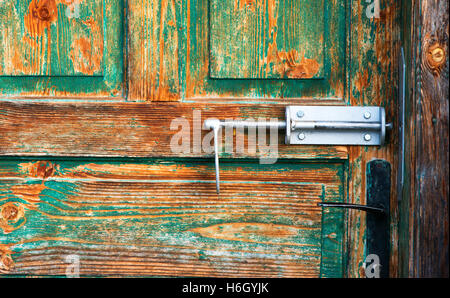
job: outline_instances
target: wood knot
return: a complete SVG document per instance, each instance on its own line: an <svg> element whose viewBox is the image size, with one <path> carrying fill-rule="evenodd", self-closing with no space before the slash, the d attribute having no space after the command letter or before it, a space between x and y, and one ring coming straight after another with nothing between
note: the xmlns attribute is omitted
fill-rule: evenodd
<svg viewBox="0 0 450 298"><path fill-rule="evenodd" d="M4 234L12 233L11 232L23 226L26 222L24 210L22 204L15 202L8 202L1 207L0 212L0 228Z"/></svg>
<svg viewBox="0 0 450 298"><path fill-rule="evenodd" d="M36 163L36 176L41 178L44 179L48 178L48 177L52 176L55 171L55 166L52 162L46 161L40 161Z"/></svg>
<svg viewBox="0 0 450 298"><path fill-rule="evenodd" d="M50 13L47 7L43 6L44 7L39 8L37 12L38 18L43 21L49 21L50 19Z"/></svg>
<svg viewBox="0 0 450 298"><path fill-rule="evenodd" d="M332 239L336 239L337 238L337 234L336 233L332 233L328 235L328 238Z"/></svg>
<svg viewBox="0 0 450 298"><path fill-rule="evenodd" d="M16 205L12 204L8 204L10 205L5 205L1 210L1 217L6 220L11 221L16 220L19 214L19 209Z"/></svg>
<svg viewBox="0 0 450 298"><path fill-rule="evenodd" d="M43 33L44 28L49 28L50 24L56 21L58 12L56 2L56 0L32 0L29 5L28 12L24 17L25 26L30 33L32 37L39 36Z"/></svg>
<svg viewBox="0 0 450 298"><path fill-rule="evenodd" d="M2 254L0 258L0 272L5 273L9 272L10 271L14 268L14 262L9 253L2 253Z"/></svg>
<svg viewBox="0 0 450 298"><path fill-rule="evenodd" d="M30 5L30 9L32 12L33 17L45 22L50 22L56 20L54 17L56 12L56 4L54 0L48 0L46 1L33 1Z"/></svg>
<svg viewBox="0 0 450 298"><path fill-rule="evenodd" d="M361 278L365 278L366 276L365 272L365 268L364 266L360 266L359 269L359 274Z"/></svg>
<svg viewBox="0 0 450 298"><path fill-rule="evenodd" d="M430 50L431 56L431 58L435 63L440 64L444 61L445 55L444 50L442 48L438 47L439 48L436 48L431 51Z"/></svg>
<svg viewBox="0 0 450 298"><path fill-rule="evenodd" d="M430 69L433 73L435 76L439 75L446 61L446 52L443 46L438 42L431 44L429 44L425 52L426 57L425 62L426 60L426 67Z"/></svg>

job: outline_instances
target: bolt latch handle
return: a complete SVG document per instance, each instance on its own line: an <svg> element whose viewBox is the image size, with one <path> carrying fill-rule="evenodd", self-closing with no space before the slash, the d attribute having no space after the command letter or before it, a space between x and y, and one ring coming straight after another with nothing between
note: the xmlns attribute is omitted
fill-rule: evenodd
<svg viewBox="0 0 450 298"><path fill-rule="evenodd" d="M278 129L284 129L286 126L286 122L266 122L244 121L222 121L214 119L205 120L204 125L206 129L213 129L214 154L215 166L216 186L216 190L218 195L220 192L220 183L219 160L219 154L218 133L222 127L245 128L269 128L274 127Z"/></svg>
<svg viewBox="0 0 450 298"><path fill-rule="evenodd" d="M385 121L385 110L381 107L358 107L336 106L288 106L286 109L286 117L285 121L256 122L254 121L225 121L214 119L209 119L204 122L204 128L213 130L214 140L214 158L215 164L216 186L217 193L220 194L219 152L218 135L221 128L261 128L263 129L274 128L281 130L286 130L286 144L325 145L384 145L386 130L392 129L392 124ZM354 206L346 205L346 208L359 209Z"/></svg>

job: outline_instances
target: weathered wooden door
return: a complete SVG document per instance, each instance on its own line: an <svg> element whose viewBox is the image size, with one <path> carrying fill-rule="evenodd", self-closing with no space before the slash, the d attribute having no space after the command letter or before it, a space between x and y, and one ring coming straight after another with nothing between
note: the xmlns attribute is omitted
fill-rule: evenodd
<svg viewBox="0 0 450 298"><path fill-rule="evenodd" d="M0 273L12 275L64 275L77 267L81 275L255 277L321 277L362 276L365 253L365 213L318 207L319 202L340 202L365 203L365 168L368 161L378 157L394 163L395 132L384 147L284 145L284 134L279 132L277 162L259 163L263 154L259 141L240 131L232 132L232 144L221 153L221 194L216 194L213 158L208 148L211 132L197 129L205 119L283 119L286 105L369 105L386 107L389 121L396 121L396 84L398 25L398 1L257 0L0 0ZM391 273L396 274L396 226L392 225ZM236 150L238 141L243 140L244 150ZM391 214L396 217L394 202Z"/></svg>

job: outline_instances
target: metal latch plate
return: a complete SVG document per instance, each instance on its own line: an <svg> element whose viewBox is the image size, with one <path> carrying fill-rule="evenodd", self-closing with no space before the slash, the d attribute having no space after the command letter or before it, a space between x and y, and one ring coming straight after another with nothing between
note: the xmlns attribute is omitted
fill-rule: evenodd
<svg viewBox="0 0 450 298"><path fill-rule="evenodd" d="M286 108L286 144L321 145L380 145L384 143L386 127L384 108L378 107L329 106L290 106Z"/></svg>

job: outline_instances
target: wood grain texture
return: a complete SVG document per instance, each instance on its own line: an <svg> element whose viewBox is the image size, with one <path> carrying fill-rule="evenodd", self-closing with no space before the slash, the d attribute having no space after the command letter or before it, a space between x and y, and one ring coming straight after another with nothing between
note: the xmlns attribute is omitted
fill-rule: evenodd
<svg viewBox="0 0 450 298"><path fill-rule="evenodd" d="M253 1L237 0L211 0L209 12L210 56L210 77L215 78L233 78L238 79L251 78L255 79L268 78L297 78L323 78L325 12L324 1L295 0L271 1L257 0Z"/></svg>
<svg viewBox="0 0 450 298"><path fill-rule="evenodd" d="M245 51L258 51L258 56L262 60L260 66L272 60L281 67L285 67L287 76L305 76L298 74L304 72L313 73L317 65L313 62L301 58L306 54L295 44L289 44L296 37L292 28L297 28L299 21L293 21L298 16L293 12L300 12L294 6L287 8L276 14L276 7L298 2L270 0L252 1L235 1L236 5L231 1L226 1L230 5L221 4L225 14L235 7L250 10L245 3L253 3L250 7L260 7L261 16L255 24L258 29L251 28L251 24L242 24L243 19L238 21L243 25L256 32L252 39L251 34L245 43L238 43L243 37L237 40L233 35L238 33L230 33L230 28L225 29L226 23L215 27L214 19L209 18L210 0L189 0L185 2L187 31L185 37L187 48L182 53L185 57L186 64L184 68L186 81L184 97L190 101L196 101L203 98L211 99L222 98L259 101L263 99L275 103L288 99L321 101L333 99L336 103L344 100L345 64L345 38L346 32L345 3L341 1L324 1L324 26L319 40L309 41L304 47L312 50L317 56L305 58L314 59L319 59L319 53L323 51L323 62L316 61L319 66L323 65L323 79L308 80L280 79L263 80L253 79L213 79L214 71L210 72L211 67L217 67L209 63L222 64L221 68L230 70L240 75L256 65L248 65L249 61L245 61L246 65L242 65L241 56L233 58L234 52L239 50L233 48L231 53L222 53L220 48L214 48L214 40L219 36L210 36L211 29L215 35L222 30L219 42L226 47L241 47ZM226 58L224 62L210 54L217 50L216 54ZM315 8L320 7L321 0L310 2ZM319 34L319 29L314 25L315 34ZM210 38L213 48L210 52ZM301 14L308 14L302 10Z"/></svg>
<svg viewBox="0 0 450 298"><path fill-rule="evenodd" d="M2 255L1 270L2 274L64 275L67 266L64 262L64 256L72 254L80 255L80 275L122 275L244 277L338 277L343 275L343 251L344 219L342 210L321 210L317 203L323 201L343 201L343 163L317 163L303 164L290 161L272 165L260 165L250 161L237 163L231 160L222 163L223 180L221 196L215 193L213 163L201 160L173 161L165 159L137 163L97 162L86 163L68 160L22 161L1 161L0 184L1 229L0 242ZM332 223L333 230L322 230L322 221Z"/></svg>
<svg viewBox="0 0 450 298"><path fill-rule="evenodd" d="M212 153L194 148L193 121L197 122L200 129L202 120L212 117L227 119L255 119L262 118L268 120L272 118L284 119L284 107L268 105L251 105L164 103L149 104L145 103L40 103L10 102L2 101L0 105L0 125L2 129L0 136L0 155L57 156L73 156L148 157L155 156L204 157L210 157ZM305 146L301 147L284 145L284 135L280 132L278 141L280 145L278 149L280 158L327 159L347 159L347 148L342 146ZM189 152L177 152L171 150L171 139L182 129L177 126L171 127L171 123L175 118L185 118L190 129L182 134L191 137ZM244 152L224 152L222 156L237 157L263 157L255 140L250 140L239 131L237 137L244 142ZM198 138L205 137L211 131L202 131ZM194 113L200 113L202 118L194 118ZM247 148L255 148L254 151Z"/></svg>
<svg viewBox="0 0 450 298"><path fill-rule="evenodd" d="M176 117L185 117L192 126L193 110L200 109L204 118L284 118L284 104L293 102L325 104L378 105L387 108L387 118L396 124L397 104L396 89L400 4L393 0L382 1L380 19L366 18L366 0L338 1L324 1L329 6L328 37L323 40L330 53L324 53L324 67L331 69L327 80L311 80L307 82L284 80L213 80L209 78L208 13L209 2L205 0L181 0L182 18L173 19L180 1L154 1L167 6L152 6L150 1L132 3L127 9L144 8L142 12L132 11L142 23L128 31L143 36L144 44L134 43L128 50L140 53L135 57L129 57L135 66L130 65L130 96L132 100L160 100L157 86L167 86L168 79L161 83L153 74L162 67L165 74L174 69L174 61L178 60L180 86L174 80L170 84L174 94L180 90L181 103L104 103L0 102L0 126L4 128L0 136L0 156L76 156L83 160L82 164L100 162L87 158L103 156L118 158L115 163L132 177L143 168L134 165L144 157L211 157L205 152L173 153L170 149L170 139L177 131L170 131L170 121ZM60 185L64 203L81 188L81 198L96 196L97 190L110 197L127 198L136 194L132 186L135 178L118 182L125 177L94 179L88 174L83 178L68 178L66 188L63 178L52 177L55 171L44 163L29 171L34 179L19 175L17 170L5 168L3 178L8 193L13 189L20 199L28 202L30 207L43 205L47 213L66 218L60 204L55 209L44 202L53 202L47 196L47 185ZM280 158L301 159L313 164L323 160L345 162L345 168L336 185L330 188L331 193L343 193L343 201L365 204L365 166L373 158L382 158L396 165L397 136L394 131L388 139L388 145L383 148L298 146L279 146ZM89 259L86 274L99 274L98 265L108 258L107 246L94 246L99 243L65 244L65 239L41 238L43 244L30 244L11 241L1 246L3 270L10 272L16 263L29 264L19 268L23 272L64 274L65 265L60 257L81 247ZM334 255L322 256L322 272L333 272L342 252L346 261L344 276L364 277L362 268L365 257L365 217L362 212L352 211L346 213L344 248L341 252L333 234L337 220L324 209L322 235L323 243L324 252L334 251ZM237 272L234 268L240 268L243 275L269 274L266 268L271 268L274 276L278 274L275 264L283 262L284 276L317 276L317 258L310 264L276 261L278 257L255 263L257 267L233 267L228 271L228 260L219 259L195 271L195 266L183 267L181 274L215 274L215 264L219 264L230 277ZM14 202L5 207L3 227L17 234L24 226L22 213L40 214L37 208L32 211ZM147 251L157 258L141 267L141 273L157 275L156 268L163 273L168 262L159 263L157 259L166 258L177 261L171 270L177 270L187 254L185 250L176 249L170 258L156 250ZM398 276L397 225L398 219L397 202L392 200L391 272L393 276ZM222 227L226 231L218 241L229 241L231 232L248 230L247 216L238 218L245 225L227 225L221 222L211 223L207 229L198 230L204 235L210 235L212 230ZM212 167L203 169L209 174L202 176L208 183L193 183L200 191L191 194L186 183L169 181L196 198L208 193L206 187L213 185ZM164 39L165 35L177 37L170 21L180 24L178 53L173 50L169 58L165 53L162 60L172 61L161 65L161 54L167 49L175 49L175 40ZM103 268L113 276L120 268L139 276L138 271L115 259ZM296 177L300 181L308 176L311 186L322 179L320 169L326 170L330 165L322 165L310 173ZM258 152L222 154L226 158L258 158ZM246 184L226 183L227 187L237 185L255 197L258 191ZM142 199L149 201L151 189L146 179L143 183ZM258 225L254 228L264 234L264 241L280 241L267 236L267 225ZM130 253L115 248L118 256L130 256L135 261L140 248ZM88 207L67 209L76 218L83 216ZM65 233L49 223L49 233L63 237ZM236 166L234 174L223 174L229 179L243 175L244 171ZM22 261L19 247L40 252L26 255ZM178 194L159 185L166 198ZM155 62L143 61L140 56L154 57ZM396 184L393 180L391 198L395 198ZM275 222L274 230L280 231L280 222ZM310 188L310 192L319 195L318 188ZM259 175L252 175L246 182L252 182ZM255 235L249 232L245 239L254 239ZM279 171L275 171L276 176L288 179ZM208 250L207 256L211 261L214 253ZM45 196L47 201L35 201L40 196ZM50 249L46 249L47 243L57 243ZM182 175L175 167L172 175ZM229 189L229 194L235 194L239 189ZM148 21L155 13L157 22ZM132 162L125 157L140 157ZM291 228L283 231L287 235L293 232ZM278 193L274 186L268 193ZM121 239L114 233L111 240ZM93 208L92 215L101 216ZM266 212L274 212L280 209L273 208ZM257 104L235 103L249 101ZM309 267L300 273L297 269ZM391 177L396 177L395 167ZM132 191L124 194L126 187ZM154 45L160 48L146 49ZM104 214L111 215L110 208ZM265 171L261 176L271 175ZM324 199L336 197L326 195ZM195 177L194 171L187 171Z"/></svg>
<svg viewBox="0 0 450 298"><path fill-rule="evenodd" d="M122 0L93 1L73 0L23 0L19 1L0 1L0 30L2 34L0 38L0 97L13 97L56 96L60 97L113 96L122 96L123 62L123 19Z"/></svg>
<svg viewBox="0 0 450 298"><path fill-rule="evenodd" d="M129 90L128 99L132 101L176 101L180 99L182 83L180 75L180 67L184 64L180 60L180 51L185 18L183 17L181 1L169 0L156 1L150 0L139 1L132 0L127 2L128 8L128 14L129 58L128 82Z"/></svg>
<svg viewBox="0 0 450 298"><path fill-rule="evenodd" d="M418 204L419 210L419 238L417 274L423 277L449 277L449 186L448 182L449 172L449 152L448 148L449 134L449 94L448 90L449 84L449 64L448 53L449 31L448 1L423 1L421 5L422 17L422 30L421 85L420 101L418 102L416 119L417 155L416 173L417 185L416 196L419 200Z"/></svg>
<svg viewBox="0 0 450 298"><path fill-rule="evenodd" d="M404 124L405 134L405 151L404 184L400 193L399 212L399 276L404 277L413 277L411 263L413 258L411 253L413 245L411 241L414 229L415 219L412 215L414 211L415 202L414 198L411 194L415 183L412 159L415 151L408 148L415 148L414 127L415 120L412 116L415 112L415 105L407 104L413 101L414 94L417 90L413 81L415 81L416 66L415 62L417 58L417 46L414 42L418 40L416 34L419 34L415 28L419 19L417 16L418 11L415 7L418 5L418 1L404 1L402 4L403 15L402 13L402 43L404 48L405 62L405 108L406 106L405 116L411 115L411 119Z"/></svg>
<svg viewBox="0 0 450 298"><path fill-rule="evenodd" d="M46 76L57 75L67 76L74 75L102 75L104 42L103 25L103 3L99 0L91 1L81 4L81 0L62 2L54 0L40 1L36 0L15 2L2 0L0 7L1 24L0 29L3 33L0 39L0 54L1 60L0 75L18 76L23 75L42 75Z"/></svg>
<svg viewBox="0 0 450 298"><path fill-rule="evenodd" d="M449 37L448 26L448 1L413 1L405 5L404 28L404 37L407 59L407 122L406 178L408 182L404 187L404 194L401 207L402 217L401 226L402 276L417 277L449 277L449 272L449 250L448 198L449 194L448 177L448 164L449 160L448 145L448 80L449 76L448 41Z"/></svg>
<svg viewBox="0 0 450 298"><path fill-rule="evenodd" d="M380 9L379 18L369 18L366 12L369 6L365 1L353 0L351 4L350 50L349 65L349 104L354 105L383 106L386 110L386 117L388 122L393 122L393 127L397 127L398 103L398 61L400 36L401 8L399 1L392 0L380 1ZM398 276L398 212L396 190L397 167L392 166L397 164L398 137L395 129L388 134L386 145L379 147L349 147L349 170L351 174L348 192L349 196L349 202L359 204L366 204L366 166L369 161L375 159L382 159L391 163L392 172L391 191L391 219L390 244L391 248L390 269L390 275L394 277ZM363 266L366 255L365 248L365 238L366 218L364 212L349 211L347 248L348 256L348 277L365 277L365 272Z"/></svg>

